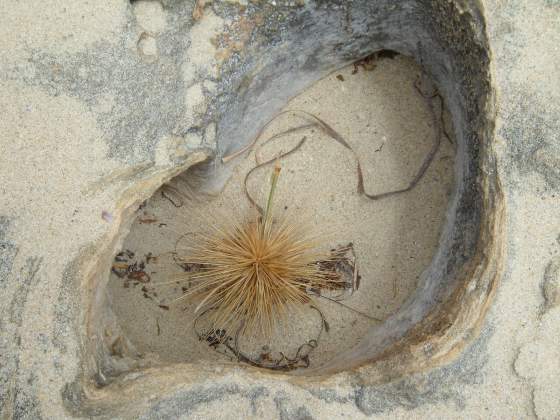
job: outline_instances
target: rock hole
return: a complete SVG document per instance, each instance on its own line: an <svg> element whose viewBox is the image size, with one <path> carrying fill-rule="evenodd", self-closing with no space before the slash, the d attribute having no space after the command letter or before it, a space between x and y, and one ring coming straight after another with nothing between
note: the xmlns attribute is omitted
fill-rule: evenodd
<svg viewBox="0 0 560 420"><path fill-rule="evenodd" d="M289 136L261 150L266 159L292 147L306 135L306 145L281 161L282 171L277 189L276 212L308 220L314 232L326 234L323 245L331 248L352 242L361 279L359 288L342 299L343 306L324 298L315 298L313 302L322 313L330 330L322 332L316 348L307 355L311 367L326 365L330 359L355 347L369 330L376 330L407 301L418 286L438 247L454 185L455 144L453 139L443 139L426 173L411 191L376 201L370 200L356 192L357 181L356 162L352 153L317 129L312 129ZM200 341L193 328L197 299L176 302L190 286L184 279L176 283L172 281L185 274L172 257L177 241L189 241L182 235L201 231L201 225L229 218L239 219L252 213L243 189L243 177L255 164L254 151L237 159L230 179L220 194L207 196L193 180L192 169L171 182L172 189L159 191L142 206L115 262L108 286L119 325L136 352L162 363L232 361L232 354L220 345L218 351L206 341ZM382 52L335 71L290 101L283 110L303 110L319 117L339 132L358 154L364 173L364 185L367 192L376 193L405 188L415 176L433 146L438 130L433 121L431 107L437 108L438 123L450 124L447 116L440 122L439 104L433 96L434 88L414 60L390 51ZM316 338L321 328L321 319L309 304L291 313L268 341L249 331L240 341L239 347L255 361L263 357L263 346L270 357L278 359L280 352L293 359L302 345ZM251 179L249 190L260 202L265 198L271 166L258 171ZM301 120L289 114L276 119L263 134L260 141L300 124ZM417 90L419 79L423 81L421 91ZM213 177L211 168L203 176Z"/></svg>
<svg viewBox="0 0 560 420"><path fill-rule="evenodd" d="M181 212L158 192L137 212L138 205L161 183L166 174L139 182L138 189L146 193L125 195L114 222L119 224L109 241L99 246L98 260L85 262L83 271L91 290L79 322L83 322L82 375L72 386L84 401L67 401L82 411L114 417L116 413L137 413L147 400L158 415L158 407L182 406L189 392L203 384L245 383L275 380L290 381L311 392L319 386L314 376L321 375L321 383L336 388L348 376L335 374L356 371L360 387L390 382L415 372L430 369L452 360L476 337L497 286L501 267L503 202L498 171L495 166L493 92L484 16L477 3L431 0L376 1L358 0L351 2L326 1L280 2L276 5L238 7L227 2L215 2L202 13L196 13L194 2L166 2L165 24L173 29L173 37L192 54L182 64L182 75L174 86L185 94L185 119L171 137L161 140L155 161L170 163L166 144L184 141L184 150L214 150L219 157L235 152L250 141L264 123L280 111L293 97L299 106L328 113L321 116L352 141L363 161L367 192L405 186L426 153L427 141L402 132L416 128L426 135L430 128L426 118L419 118L419 127L413 126L425 103L410 95L403 95L419 68L405 56L414 57L445 100L450 115L444 117L453 142L442 140L441 149L419 185L408 193L379 202L359 204L346 185L355 183L355 172L347 155L329 140L316 138L288 161L281 182L298 184L297 199L302 199L308 187L315 196L301 208L319 204L316 213L329 218L342 229L355 229L357 252L373 266L362 268L364 301L355 303L382 317L383 321L372 326L352 325L351 313L328 314L329 337L342 337L338 343L325 338L310 358L311 367L291 372L309 377L270 376L266 370L239 369L237 364L215 363L222 359L206 346L204 354L184 341L184 336L142 341L144 335L180 331L182 319L162 319L175 313L170 304L144 297L144 283L154 261L147 262L153 243L166 238L158 210L168 212L170 222ZM371 102L364 103L358 111L336 99L343 88L355 96L353 106L367 89L349 90L353 82L383 75L385 66L395 66L391 78L409 72L405 83L382 84L376 92L402 92L398 95L381 96L374 118L367 114ZM108 278L116 254L134 246L137 285L124 288L123 279ZM231 178L219 201L240 184L232 167L211 164L205 177L218 185ZM353 74L348 65L385 48L400 52L400 57L384 57L373 71ZM397 273L404 279L395 293L391 276L375 278L376 263L380 273ZM160 49L159 61L176 59L178 49ZM279 201L292 210L298 203L283 189ZM387 131L385 145L373 141L368 130ZM136 16L129 25L136 36L146 29ZM363 126L371 117L374 122L401 121L389 126ZM330 201L325 185L345 198ZM373 232L379 232L390 241L379 243ZM173 181L192 179L193 171ZM168 176L176 175L179 168L170 167ZM364 273L371 269L373 276L366 281ZM380 248L359 245L369 241ZM263 187L252 185L256 194ZM313 147L325 152L319 157ZM182 231L189 219L176 229ZM301 166L306 159L314 164Z"/></svg>

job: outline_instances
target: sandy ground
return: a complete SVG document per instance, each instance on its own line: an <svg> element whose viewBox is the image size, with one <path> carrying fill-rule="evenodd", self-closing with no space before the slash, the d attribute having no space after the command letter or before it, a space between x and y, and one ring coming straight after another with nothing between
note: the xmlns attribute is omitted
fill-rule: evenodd
<svg viewBox="0 0 560 420"><path fill-rule="evenodd" d="M9 418L127 417L122 407L144 416L214 418L276 417L425 419L560 418L560 303L549 304L543 284L560 284L560 271L548 272L560 262L558 199L560 188L560 83L556 83L560 60L560 4L554 0L508 2L495 0L478 1L488 34L497 119L491 148L496 150L497 170L506 195L506 253L495 299L484 322L483 334L451 364L383 385L366 387L346 374L334 375L323 388L307 381L302 386L253 374L244 369L212 374L196 365L129 373L126 379L138 378L134 384L118 381L112 390L89 388L91 356L84 348L89 298L95 294L82 269L98 262L98 253L119 234L124 198L137 198L175 167L171 160L141 173L153 161L149 147L168 153L164 138L143 135L146 126L168 131L163 121L167 113L185 101L185 89L165 90L160 75L138 65L134 52L145 21L131 13L130 1L65 2L46 0L40 10L20 1L0 1L2 115L0 218L0 277L2 284L0 343L0 412ZM424 139L399 137L401 124L414 124L423 106L405 106L404 98L417 102L402 69L390 73L385 68L394 64L386 61L373 72L346 76L344 83L329 77L330 92L311 88L324 103L308 103L354 143L362 143L372 172L367 180L369 189L382 188L385 176L395 185L405 180L389 166L404 171L416 167L418 156L396 153L410 141L415 148ZM380 255L352 302L363 299L364 307L380 314L389 308L391 280L397 277L403 299L415 275L405 276L405 269L422 271L422 261L403 258L405 248L418 239L429 255L442 213L436 202L445 196L443 187L434 188L433 177L445 177L439 160L453 151L444 144L420 190L380 203L341 200L336 189L336 205L361 206L377 218L370 230L380 235L367 244ZM173 306L168 312L142 296L139 286L124 289L122 279L112 277L112 294L124 328L142 352L158 352L164 360L211 359L215 355L190 337L189 314ZM181 29L180 45L187 46L184 63L170 74L172 81L199 82L217 77L209 70L216 51L209 40L222 28L207 8L205 18L189 28L183 19L167 19L170 30ZM137 223L126 245L138 253L165 249L186 227L178 215L186 211L161 202L157 213L171 227ZM368 109L370 125L384 122L387 132L357 134L366 126L355 117ZM467 11L458 22L470 22L467 2L452 1L447 5ZM315 355L337 351L325 337ZM376 366L363 366L356 376L364 378ZM105 209L117 217L110 223L100 217ZM172 53L159 49L161 62L169 62ZM431 224L415 223L423 214L435 219ZM162 273L166 265L151 263L148 269ZM384 134L389 141L380 152L374 153ZM85 372L86 389L73 387ZM362 96L376 107L359 107ZM115 174L110 183L98 184L108 174ZM193 104L187 103L185 116L193 115ZM325 153L319 160L334 170ZM348 176L344 192L356 183ZM155 214L157 197L147 207ZM337 164L345 154L337 148ZM399 272L387 270L396 261ZM153 275L154 281L165 281L165 276ZM318 142L326 151L329 140ZM387 243L386 230L395 234ZM135 1L132 9L148 2ZM342 332L332 327L331 337ZM180 2L188 10L192 1ZM384 84L389 76L398 82ZM376 94L386 91L397 97ZM120 120L128 129L123 135ZM433 206L432 211L414 209Z"/></svg>
<svg viewBox="0 0 560 420"><path fill-rule="evenodd" d="M360 289L344 300L345 304L381 320L394 313L415 288L420 277L429 264L437 246L453 186L454 145L444 139L431 166L416 188L409 192L378 201L372 201L356 193L356 163L352 154L318 130L307 130L263 147L262 156L270 157L293 146L305 135L308 141L297 152L283 159L275 210L277 215L288 214L308 221L315 231L325 235L327 247L353 242L362 279ZM224 356L212 351L205 342L199 342L192 327L196 302L177 300L186 284L174 282L182 270L174 264L170 254L182 234L201 230L208 221L226 217L242 218L251 212L241 184L245 175L255 164L254 152L238 159L233 176L219 196L183 200L182 206L176 207L158 191L141 210L122 248L135 253L131 261L145 261L147 253L158 258L148 260L145 270L151 278L148 283L129 281L112 274L109 285L115 311L126 334L141 354L153 353L162 361L224 360ZM349 142L359 155L364 171L366 192L375 193L405 187L415 174L430 148L435 135L426 101L414 90L413 83L421 71L411 59L399 56L393 59L381 59L375 69L368 71L361 68L353 75L354 66L350 66L328 76L292 100L285 108L303 110L315 114L333 127ZM323 332L318 347L309 357L313 366L326 362L336 354L355 346L368 328L375 328L378 323L323 298L315 301L330 326L329 333ZM321 325L317 312L307 306L284 321L269 343L254 337L242 337L240 348L257 356L263 345L292 357L301 344L316 337ZM249 189L261 204L269 185L270 168L263 168L251 176ZM272 135L303 123L296 116L284 115L275 120L261 137L261 142Z"/></svg>

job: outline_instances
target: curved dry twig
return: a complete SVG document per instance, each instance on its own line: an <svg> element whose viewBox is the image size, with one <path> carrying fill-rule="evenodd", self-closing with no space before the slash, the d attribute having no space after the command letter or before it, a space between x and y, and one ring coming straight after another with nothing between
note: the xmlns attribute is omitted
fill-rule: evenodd
<svg viewBox="0 0 560 420"><path fill-rule="evenodd" d="M216 308L209 308L205 310L196 317L193 324L195 333L200 341L206 341L216 351L225 355L233 355L237 360L255 367L276 371L281 371L286 372L300 368L306 368L310 366L309 356L318 346L324 330L328 331L329 327L322 312L315 306L311 305L310 308L315 310L320 315L321 323L319 332L315 338L311 339L299 346L294 357L290 358L283 352L279 351L280 358L274 359L270 359L269 363L253 359L239 349L239 338L243 329L243 324L239 325L234 336L228 335L225 329L213 330L206 332L201 331L197 328L199 320L206 314Z"/></svg>
<svg viewBox="0 0 560 420"><path fill-rule="evenodd" d="M247 185L250 175L258 169L276 161L289 155L293 153L299 149L306 141L306 137L304 136L295 147L286 152L266 161L259 164L248 171L244 178L243 182L245 194L252 206L254 206L261 215L264 215L264 211L262 207L256 203L256 202L250 194ZM266 140L268 141L273 138Z"/></svg>
<svg viewBox="0 0 560 420"><path fill-rule="evenodd" d="M418 84L418 78L414 83L414 88L421 97L425 99L428 104L432 118L433 125L436 131L436 135L430 150L424 159L419 169L416 174L410 182L407 187L377 194L370 194L365 191L362 173L359 160L358 163L358 192L368 198L374 200L378 200L392 196L412 190L422 178L431 164L441 144L441 134L442 130L438 120L430 98L437 97L441 100L441 112L440 119L443 119L443 99L437 91L431 95L425 95L421 90Z"/></svg>
<svg viewBox="0 0 560 420"><path fill-rule="evenodd" d="M374 317L356 309L351 307L350 306L343 303L338 300L313 292L311 292L311 294L317 297L325 299L337 304L343 307L368 319L379 322L382 322L383 320L379 318Z"/></svg>
<svg viewBox="0 0 560 420"><path fill-rule="evenodd" d="M252 173L258 169L293 153L303 145L305 137L294 147L287 152L261 163L258 152L264 145L298 131L315 127L319 129L352 153L357 163L357 192L367 198L373 200L378 200L410 191L416 186L426 173L440 147L442 135L452 142L443 122L444 101L441 95L436 91L430 95L424 94L421 90L417 79L414 83L414 87L418 94L424 98L428 104L436 134L432 146L415 175L406 187L377 194L371 194L365 191L363 171L358 155L349 143L333 128L323 120L315 115L303 110L288 110L280 113L266 123L252 142L241 150L222 159L225 163L253 147L267 127L279 116L289 113L310 122L306 124L288 129L265 140L254 153L257 165L246 174L244 181L245 194L253 206L262 214L262 209L251 196L247 188L247 182ZM440 102L439 119L432 103L432 98L438 98Z"/></svg>

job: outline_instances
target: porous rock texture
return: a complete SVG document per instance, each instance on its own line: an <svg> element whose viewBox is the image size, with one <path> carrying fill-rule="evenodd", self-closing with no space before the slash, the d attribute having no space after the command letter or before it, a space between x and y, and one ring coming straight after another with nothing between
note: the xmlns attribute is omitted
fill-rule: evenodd
<svg viewBox="0 0 560 420"><path fill-rule="evenodd" d="M560 414L560 304L560 219L557 214L560 190L559 48L560 2L550 0L504 2L499 0L253 1L156 0L79 2L43 1L39 8L14 0L0 2L1 165L0 216L0 410L6 418L174 418L182 416L217 418L275 417L283 419L352 417L423 418L558 418ZM437 85L451 112L458 144L457 184L440 247L414 296L382 326L368 334L356 348L336 358L329 366L289 376L276 375L236 365L164 365L138 357L124 345L115 352L115 339L120 333L105 290L110 264L129 228L136 208L167 180L209 157L215 188L225 181L232 168L218 159L242 147L292 96L333 70L382 49L390 49L415 57Z"/></svg>

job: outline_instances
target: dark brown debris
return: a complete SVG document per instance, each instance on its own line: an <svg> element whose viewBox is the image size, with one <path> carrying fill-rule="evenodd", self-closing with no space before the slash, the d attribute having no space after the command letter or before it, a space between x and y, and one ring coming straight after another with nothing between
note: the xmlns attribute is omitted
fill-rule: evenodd
<svg viewBox="0 0 560 420"><path fill-rule="evenodd" d="M377 66L377 62L382 59L393 59L400 53L390 50L381 50L372 54L357 61L353 64L354 68L352 74L358 73L360 67L365 71L370 71L374 70Z"/></svg>
<svg viewBox="0 0 560 420"><path fill-rule="evenodd" d="M152 224L157 222L158 220L152 217L147 217L143 218L139 218L138 220L140 224Z"/></svg>

